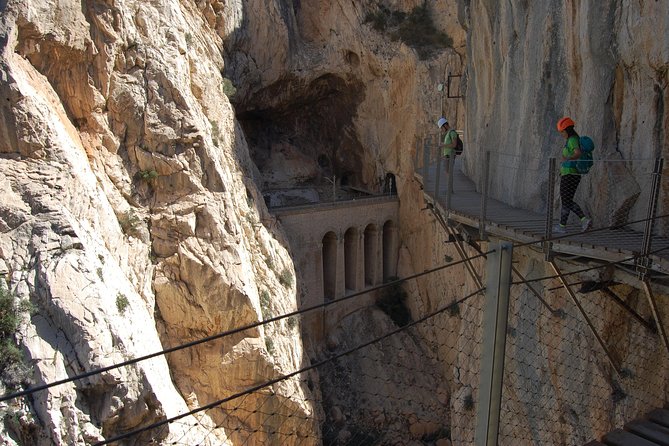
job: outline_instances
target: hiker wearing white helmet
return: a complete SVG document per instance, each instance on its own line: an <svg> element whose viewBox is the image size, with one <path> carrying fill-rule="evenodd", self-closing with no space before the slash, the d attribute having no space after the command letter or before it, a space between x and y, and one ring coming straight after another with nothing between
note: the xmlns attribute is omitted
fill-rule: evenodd
<svg viewBox="0 0 669 446"><path fill-rule="evenodd" d="M446 118L442 117L437 121L438 128L439 126L443 140L443 144L440 146L442 151L442 155L446 158L446 173L449 173L450 165L450 157L455 155L455 150L457 143L457 132L451 129L449 124Z"/></svg>

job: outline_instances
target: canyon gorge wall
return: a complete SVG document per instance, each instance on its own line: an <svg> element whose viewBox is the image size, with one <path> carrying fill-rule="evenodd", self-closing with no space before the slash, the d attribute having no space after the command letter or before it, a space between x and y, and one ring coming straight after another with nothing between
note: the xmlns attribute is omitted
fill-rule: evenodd
<svg viewBox="0 0 669 446"><path fill-rule="evenodd" d="M568 113L598 142L598 155L619 160L656 157L666 149L667 32L662 2L546 2L435 1L426 3L435 27L453 39L425 56L371 20L383 9L408 16L424 3L419 0L346 2L341 0L43 1L0 1L1 82L0 87L0 272L12 295L35 306L16 339L33 370L28 378L35 384L47 383L293 311L300 306L299 281L281 225L269 214L262 196L267 190L308 186L317 190L332 176L339 185L379 192L386 174L395 174L401 207L399 276L403 277L458 257L425 206L413 174L416 138L435 131L435 120L443 113L466 135L465 171L479 182L482 153L490 148L533 160L539 173L560 143L553 122ZM91 444L219 400L322 359L323 353L295 323L282 320L35 394L28 402L4 407L15 415L5 422L3 437L20 444ZM446 439L445 425L471 425L471 410L466 404L478 382L471 359L431 344L457 345L473 327L451 321L447 333L431 328L376 349L372 356L387 357L400 349L416 349L398 358L398 368L425 371L403 378L427 404L405 409L383 397L361 403L348 390L370 387L364 380L332 389L321 399L318 372L298 376L250 396L145 433L160 442L180 441L187 444L320 444L323 425L348 422L362 428L380 425L395 437ZM413 318L476 288L463 272L444 271L406 286ZM607 194L608 200L593 201L587 209L602 223L635 193L607 179L607 170L596 166L581 192ZM373 322L377 336L393 325L373 307L350 316L331 336L330 347L347 348L366 339L365 325ZM495 171L493 190L514 204L540 210L544 196L528 184L547 184L539 174L522 180ZM437 88L451 74L463 74L463 99L447 98ZM388 375L383 363L358 358L338 363L342 370L364 366L369 374ZM276 421L287 438L271 437L266 426ZM635 164L630 161L619 167L634 184ZM475 322L478 308L460 310ZM563 335L554 347L558 352L569 339ZM277 416L268 423L267 407ZM538 268L531 260L524 272ZM532 434L539 441L555 438Z"/></svg>

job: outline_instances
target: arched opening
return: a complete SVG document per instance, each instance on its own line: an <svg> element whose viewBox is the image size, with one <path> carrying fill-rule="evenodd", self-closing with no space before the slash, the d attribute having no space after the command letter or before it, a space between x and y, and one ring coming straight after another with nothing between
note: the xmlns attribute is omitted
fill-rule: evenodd
<svg viewBox="0 0 669 446"><path fill-rule="evenodd" d="M397 260L397 226L391 221L387 221L383 227L383 277L384 281L388 280L389 278L396 277L397 271L396 272Z"/></svg>
<svg viewBox="0 0 669 446"><path fill-rule="evenodd" d="M336 282L337 260L337 239L336 234L332 232L328 232L324 237L322 243L323 283L323 293L325 301L329 301L334 300L336 293Z"/></svg>
<svg viewBox="0 0 669 446"><path fill-rule="evenodd" d="M384 179L384 188L383 192L386 194L391 195L397 195L397 191L395 175L392 173L387 173Z"/></svg>
<svg viewBox="0 0 669 446"><path fill-rule="evenodd" d="M358 230L355 228L349 228L346 232L344 238L344 256L345 278L345 286L347 290L355 291L357 287L356 285L358 270L357 266L358 262Z"/></svg>
<svg viewBox="0 0 669 446"><path fill-rule="evenodd" d="M364 270L365 286L374 286L377 282L378 273L377 269L378 261L378 229L376 225L370 224L365 228L364 235Z"/></svg>

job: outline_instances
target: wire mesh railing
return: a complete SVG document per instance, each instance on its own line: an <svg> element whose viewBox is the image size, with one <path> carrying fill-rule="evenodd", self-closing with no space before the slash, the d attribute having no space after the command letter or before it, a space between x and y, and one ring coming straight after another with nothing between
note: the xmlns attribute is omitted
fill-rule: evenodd
<svg viewBox="0 0 669 446"><path fill-rule="evenodd" d="M444 295L435 310L421 309L401 323L391 309L383 312L374 305L352 313L335 330L327 350L311 358L310 365L264 382L249 381L248 385L230 390L217 401L192 403L193 411L127 432L97 444L128 441L132 444L207 445L223 444L246 445L349 445L436 444L447 441L454 445L474 444L480 381L484 299L478 289L469 294ZM661 406L667 395L668 357L659 341L649 306L638 289L610 280L592 285L611 264L603 263L586 270L563 265L563 276L572 286L581 288L580 303L601 336L615 364L613 368L554 274L548 275L521 255L516 261L517 268L527 273L515 281L509 310L499 435L499 444L581 444L651 408ZM289 316L298 327L307 310L274 318L261 324L286 324ZM229 331L229 336L247 328ZM613 301L612 294L626 305ZM661 320L669 317L662 309ZM329 305L346 304L344 300Z"/></svg>
<svg viewBox="0 0 669 446"><path fill-rule="evenodd" d="M514 231L538 239L551 239L556 235L562 243L580 244L589 248L625 253L650 251L651 246L669 246L668 228L665 220L653 225L658 209L664 208L664 189L662 181L663 159L595 159L593 166L587 174L575 174L573 170L563 169L570 163L553 158L519 155L497 151L488 151L474 162L459 157L449 158L441 156L438 135L429 135L418 142L416 161L416 173L422 180L424 193L451 216L459 215L471 222L476 222L483 239L490 230ZM669 262L663 266L669 273Z"/></svg>
<svg viewBox="0 0 669 446"><path fill-rule="evenodd" d="M555 444L582 445L654 408L662 407L667 397L665 386L669 366L667 352L658 338L652 316L642 292L626 285L611 283L587 293L581 275L568 280L584 292L579 294L578 301L604 343L605 350L599 344L576 306L565 295L565 290L553 277L535 283L550 306L559 311L552 312L527 291L512 293L509 311L499 437L500 444ZM627 310L611 294L627 305ZM631 308L639 319L629 313ZM612 366L606 354L611 354Z"/></svg>

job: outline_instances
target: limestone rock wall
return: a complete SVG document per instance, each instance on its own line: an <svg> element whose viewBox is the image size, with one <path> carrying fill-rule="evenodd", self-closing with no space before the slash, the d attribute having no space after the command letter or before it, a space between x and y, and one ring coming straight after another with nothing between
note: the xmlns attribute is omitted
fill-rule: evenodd
<svg viewBox="0 0 669 446"><path fill-rule="evenodd" d="M295 275L281 233L270 233L261 221L267 218L244 137L223 89L221 37L206 21L217 2L8 2L3 2L1 30L0 181L3 193L0 211L0 271L16 298L32 301L37 311L25 320L19 339L37 384L50 382L262 320L263 316L288 312L296 307L295 280L279 282L279 274ZM32 423L17 404L3 408L24 421L5 426L7 438L30 444L89 444L168 418L236 393L247 381L263 382L302 366L304 358L296 328L278 324L222 339L36 394L32 401ZM219 408L144 434L147 439L206 444L236 443L264 421ZM277 397L277 412L304 413L311 422L283 426L305 437L318 433L316 409L308 401L309 390L296 380L288 380L271 396L245 398L246 408ZM234 16L219 16L225 30L237 26ZM262 309L259 295L270 296Z"/></svg>
<svg viewBox="0 0 669 446"><path fill-rule="evenodd" d="M48 382L294 310L299 305L297 276L285 237L263 204L263 190L333 177L342 183L377 191L387 174L395 174L401 203L401 251L398 273L402 277L457 257L425 207L413 175L416 138L434 131L437 117L443 114L467 136L466 171L478 181L483 151L491 149L534 160L540 171L561 143L553 128L559 115L572 114L581 130L596 139L599 157L623 161L614 176L598 165L581 188L581 194L610 194L610 199L590 202L588 209L602 225L635 195L612 179L626 173L636 182L639 158L664 154L666 143L667 40L662 2L548 2L428 1L435 25L453 38L452 48L442 48L424 61L414 49L365 23L380 2L256 0L29 2L9 0L0 4L0 185L0 273L18 298L32 301L37 310L21 328L20 344L34 369L36 382ZM214 401L308 364L298 325L276 323L38 394L32 403L35 421L24 415L5 431L33 444L87 444ZM207 411L197 422L192 418L148 434L159 441L236 444L268 441L261 426L266 418L253 411L265 403L286 417L291 441L317 444L324 415L304 380L296 379L244 400L240 410L256 415L239 417L228 405ZM420 367L448 378L435 399L451 405L451 425L472 424L461 411L477 380L466 359L436 348ZM465 274L441 273L416 282L410 307L414 316L437 308L471 285ZM545 178L512 176L494 169L493 191L514 204L541 210ZM350 327L363 327L366 319L387 323L377 311L352 315L333 335L332 345L354 345L361 340ZM465 99L448 98L436 88L451 74L465 74ZM438 438L445 432L426 412L412 412L413 440L428 426ZM376 407L373 422L400 431L398 407ZM334 389L324 399L339 409L360 404ZM387 0L382 6L407 13L424 2L417 0ZM444 336L459 344L471 328L464 323ZM424 331L428 343L444 333ZM638 203L632 213L641 215L645 207ZM374 352L392 355L394 346ZM308 351L312 361L322 352ZM356 369L355 360L342 366Z"/></svg>
<svg viewBox="0 0 669 446"><path fill-rule="evenodd" d="M598 223L605 227L624 206L632 206L631 219L645 218L646 195L638 196L648 170L652 170L652 163L644 161L667 155L669 119L666 112L669 57L668 23L662 2L646 1L631 3L617 1L547 2L542 3L470 1L468 6L467 85L467 138L473 155L466 159L467 171L480 181L480 161L487 150L504 153L515 163L528 166L523 176L510 174L508 169L493 170L493 189L497 195L517 205L540 210L545 209L548 157L559 157L563 139L555 129L557 120L564 115L575 119L577 132L591 136L596 144L595 158L600 160L583 182L579 196ZM586 197L605 197L594 201Z"/></svg>

